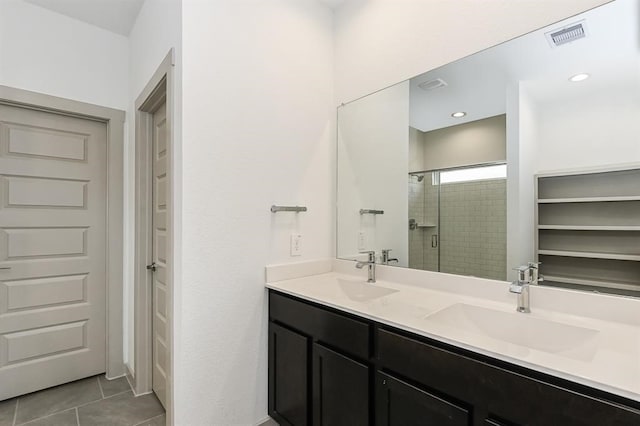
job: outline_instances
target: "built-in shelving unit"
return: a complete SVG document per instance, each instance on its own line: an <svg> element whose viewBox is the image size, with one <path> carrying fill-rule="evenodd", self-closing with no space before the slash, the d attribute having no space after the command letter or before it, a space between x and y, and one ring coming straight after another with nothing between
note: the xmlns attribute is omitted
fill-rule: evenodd
<svg viewBox="0 0 640 426"><path fill-rule="evenodd" d="M601 291L640 295L640 166L604 170L578 171L561 173L543 174L536 176L536 256L547 285L553 285L593 289Z"/></svg>

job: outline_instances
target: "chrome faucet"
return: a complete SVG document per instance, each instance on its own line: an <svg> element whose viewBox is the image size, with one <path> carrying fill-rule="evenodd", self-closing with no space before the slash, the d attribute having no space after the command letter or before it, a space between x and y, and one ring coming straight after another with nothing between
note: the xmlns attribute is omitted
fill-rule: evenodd
<svg viewBox="0 0 640 426"><path fill-rule="evenodd" d="M381 262L381 264L385 265L389 265L389 263L394 262L396 263L400 261L399 260L398 258L390 258L390 253L393 249L382 249Z"/></svg>
<svg viewBox="0 0 640 426"><path fill-rule="evenodd" d="M356 268L361 269L365 266L368 266L368 276L367 283L376 283L375 272L376 258L375 251L365 251L360 253L364 254L368 254L368 261L364 262L358 261L356 264Z"/></svg>
<svg viewBox="0 0 640 426"><path fill-rule="evenodd" d="M509 288L509 292L517 294L517 311L523 313L530 313L530 284L536 284L544 279L539 275L538 263L534 262L530 262L525 266L521 266L513 269L518 271L518 279L512 282Z"/></svg>

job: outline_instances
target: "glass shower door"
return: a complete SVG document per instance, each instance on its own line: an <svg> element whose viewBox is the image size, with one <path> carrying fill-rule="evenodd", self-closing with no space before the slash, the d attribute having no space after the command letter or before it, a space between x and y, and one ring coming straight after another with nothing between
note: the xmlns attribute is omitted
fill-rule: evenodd
<svg viewBox="0 0 640 426"><path fill-rule="evenodd" d="M411 268L434 271L439 271L439 263L440 259L439 246L439 186L438 171L409 174L409 267Z"/></svg>

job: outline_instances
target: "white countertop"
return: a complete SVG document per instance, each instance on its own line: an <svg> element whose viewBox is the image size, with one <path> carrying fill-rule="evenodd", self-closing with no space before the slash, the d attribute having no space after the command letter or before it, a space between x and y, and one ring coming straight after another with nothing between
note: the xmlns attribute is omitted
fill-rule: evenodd
<svg viewBox="0 0 640 426"><path fill-rule="evenodd" d="M640 402L640 299L588 294L567 290L539 287L531 288L531 314L515 313L515 296L508 293L507 283L482 279L378 266L378 281L374 284L366 284L366 271L356 271L352 262L337 260L329 263L325 261L302 264L267 267L267 282L266 287L407 331L505 361L619 395ZM553 352L510 343L477 330L472 325L467 329L431 320L425 317L457 304L465 304L515 315L529 315L533 318L597 331L578 345ZM359 283L397 291L372 300L367 301L345 288L354 289ZM505 318L518 319L500 314Z"/></svg>

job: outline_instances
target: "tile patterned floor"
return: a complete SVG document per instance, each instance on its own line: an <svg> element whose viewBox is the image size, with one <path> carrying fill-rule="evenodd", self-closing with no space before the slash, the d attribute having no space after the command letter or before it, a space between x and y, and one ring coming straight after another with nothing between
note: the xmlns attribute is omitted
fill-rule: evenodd
<svg viewBox="0 0 640 426"><path fill-rule="evenodd" d="M0 426L100 426L164 426L166 420L163 408L153 393L135 397L126 378L122 377L114 380L108 380L101 375L80 380L0 402Z"/></svg>

